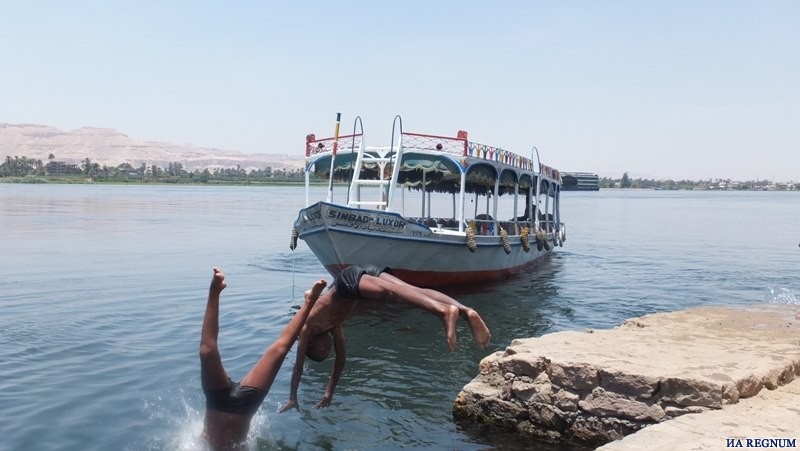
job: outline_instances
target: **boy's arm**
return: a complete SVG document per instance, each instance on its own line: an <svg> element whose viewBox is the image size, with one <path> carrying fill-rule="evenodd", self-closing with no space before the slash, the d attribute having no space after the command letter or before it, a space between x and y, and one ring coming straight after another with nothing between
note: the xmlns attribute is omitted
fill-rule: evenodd
<svg viewBox="0 0 800 451"><path fill-rule="evenodd" d="M332 330L334 342L335 359L330 379L324 395L321 401L314 406L316 408L320 408L329 406L331 402L335 388L337 385L346 362L346 351L345 340L342 326L340 325Z"/></svg>
<svg viewBox="0 0 800 451"><path fill-rule="evenodd" d="M327 283L325 280L320 280L313 285L311 289L305 293L305 301L304 305L298 313L292 318L279 337L275 341L273 345L284 351L282 359L284 358L300 334L313 307Z"/></svg>
<svg viewBox="0 0 800 451"><path fill-rule="evenodd" d="M309 290L305 292L305 303L289 322L280 335L268 348L265 353L253 369L241 380L241 384L260 388L268 392L286 356L303 329L307 319L321 292L326 284L324 280L320 280Z"/></svg>
<svg viewBox="0 0 800 451"><path fill-rule="evenodd" d="M279 409L279 413L282 413L292 408L299 410L299 404L297 398L297 392L302 375L304 362L310 336L310 331L308 327L303 327L299 338L295 364L293 369L289 401Z"/></svg>

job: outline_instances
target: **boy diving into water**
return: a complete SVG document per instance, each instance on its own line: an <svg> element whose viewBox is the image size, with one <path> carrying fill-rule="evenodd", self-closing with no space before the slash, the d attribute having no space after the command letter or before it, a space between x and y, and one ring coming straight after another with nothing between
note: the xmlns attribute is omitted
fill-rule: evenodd
<svg viewBox="0 0 800 451"><path fill-rule="evenodd" d="M325 280L319 280L305 294L305 302L301 309L290 321L278 338L267 349L255 365L240 382L234 383L228 376L223 366L217 344L218 332L219 302L220 294L226 286L225 277L219 268L214 268L202 329L199 355L201 364L201 383L206 399L206 411L204 421L203 436L212 450L244 449L252 418L260 406L271 386L285 358L298 336L313 306L326 285Z"/></svg>
<svg viewBox="0 0 800 451"><path fill-rule="evenodd" d="M353 265L345 269L335 278L331 288L316 300L300 333L296 360L293 371L289 401L281 408L280 413L292 408L299 409L297 391L303 371L304 360L306 356L318 362L326 359L332 346L336 354L332 372L322 400L316 404L315 408L329 406L345 363L345 343L342 325L346 318L351 314L359 299L369 299L403 303L427 311L439 317L443 323L449 349L454 352L456 345L456 321L460 315L468 322L477 345L484 349L491 339L491 334L481 317L474 309L468 308L454 299L440 292L411 285L392 275L388 268L382 269L372 266Z"/></svg>

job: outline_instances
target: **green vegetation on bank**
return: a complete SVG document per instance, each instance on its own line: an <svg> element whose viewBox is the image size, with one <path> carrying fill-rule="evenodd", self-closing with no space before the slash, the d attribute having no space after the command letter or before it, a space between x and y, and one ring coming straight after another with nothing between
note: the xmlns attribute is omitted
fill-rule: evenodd
<svg viewBox="0 0 800 451"><path fill-rule="evenodd" d="M304 183L304 172L299 169L289 171L271 168L247 170L240 168L222 168L188 171L184 169L182 163L169 163L166 168L142 164L138 168L126 163L111 167L91 162L88 158L79 164L72 164L56 161L54 155L50 154L48 163L24 157L7 157L0 165L0 182L15 183L111 183L115 184L138 183L181 184L233 185L300 185ZM621 178L615 179L607 177L599 178L599 188L661 189L671 190L800 190L800 182L777 183L766 180L748 181L734 181L729 179L689 180L679 180L631 179L626 171ZM322 179L312 178L312 183L326 183Z"/></svg>
<svg viewBox="0 0 800 451"><path fill-rule="evenodd" d="M599 188L622 188L668 190L729 190L774 191L800 190L800 183L792 182L785 183L766 180L746 181L737 181L729 179L713 179L693 181L689 180L681 180L677 181L669 180L641 179L631 179L626 171L621 178L615 179L604 177L599 179Z"/></svg>
<svg viewBox="0 0 800 451"><path fill-rule="evenodd" d="M87 158L80 164L70 164L57 161L51 153L48 163L24 157L7 157L0 167L0 182L21 183L111 183L115 184L138 183L183 184L206 184L211 185L230 184L245 185L304 184L304 174L303 170L288 170L267 168L248 171L239 167L235 168L222 168L188 171L184 169L182 163L169 163L166 168L142 164L136 168L126 162L115 167L101 166ZM319 184L323 181L313 180Z"/></svg>

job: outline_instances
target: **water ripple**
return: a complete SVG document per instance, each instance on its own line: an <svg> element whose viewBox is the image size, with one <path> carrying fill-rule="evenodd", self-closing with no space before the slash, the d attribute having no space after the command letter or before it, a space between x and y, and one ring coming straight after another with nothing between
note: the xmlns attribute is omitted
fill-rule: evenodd
<svg viewBox="0 0 800 451"><path fill-rule="evenodd" d="M303 191L292 188L188 187L0 186L0 273L0 304L0 434L7 449L154 450L200 450L204 401L199 382L198 342L212 265L223 266L230 283L222 295L219 342L226 370L236 379L246 373L302 303L302 292L320 277L331 279L302 241L293 253L288 248L291 225L303 200ZM794 235L800 198L779 193L645 193L607 191L564 195L563 211L571 229L568 243L528 272L498 283L457 287L444 290L481 313L494 334L488 350L477 349L467 325L459 320L457 351L449 352L439 319L398 305L365 304L345 325L348 361L330 408L315 411L330 376L332 361L307 363L299 395L302 412L276 413L288 398L293 350L253 422L249 441L253 449L530 449L532 444L455 426L451 414L453 398L476 374L478 362L489 353L504 349L513 339L537 336L553 331L613 327L629 317L707 304L798 303L796 269L800 263ZM760 209L758 215L742 215L744 206ZM760 230L759 240L747 239L754 230Z"/></svg>
<svg viewBox="0 0 800 451"><path fill-rule="evenodd" d="M774 304L781 304L800 305L800 300L797 295L791 289L783 287L777 289L777 290L770 287L769 292L765 299L767 303Z"/></svg>

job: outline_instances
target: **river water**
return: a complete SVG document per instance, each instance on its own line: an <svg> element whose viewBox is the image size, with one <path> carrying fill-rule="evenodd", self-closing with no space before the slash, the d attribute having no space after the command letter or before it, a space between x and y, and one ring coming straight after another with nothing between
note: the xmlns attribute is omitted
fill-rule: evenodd
<svg viewBox="0 0 800 451"><path fill-rule="evenodd" d="M198 340L212 266L222 266L229 283L222 295L220 345L225 367L234 378L242 377L301 304L303 290L321 276L331 280L302 241L295 252L289 250L291 225L306 196L300 187L253 187L38 185L0 185L0 450L199 450L204 400L199 384ZM348 362L331 406L320 411L311 408L322 396L332 361L308 364L300 391L301 412L275 413L288 397L293 351L288 358L253 423L251 444L258 449L534 449L538 446L498 434L487 436L454 425L451 414L452 401L460 389L475 376L479 359L508 345L512 339L562 330L615 327L628 317L701 305L740 305L770 302L797 303L800 286L796 272L800 265L800 192L697 192L607 190L563 193L562 218L568 225L567 242L531 272L493 285L455 287L448 292L481 312L494 335L488 350L475 348L466 325L460 323L458 350L449 353L438 319L394 305L363 312L347 321Z"/></svg>

